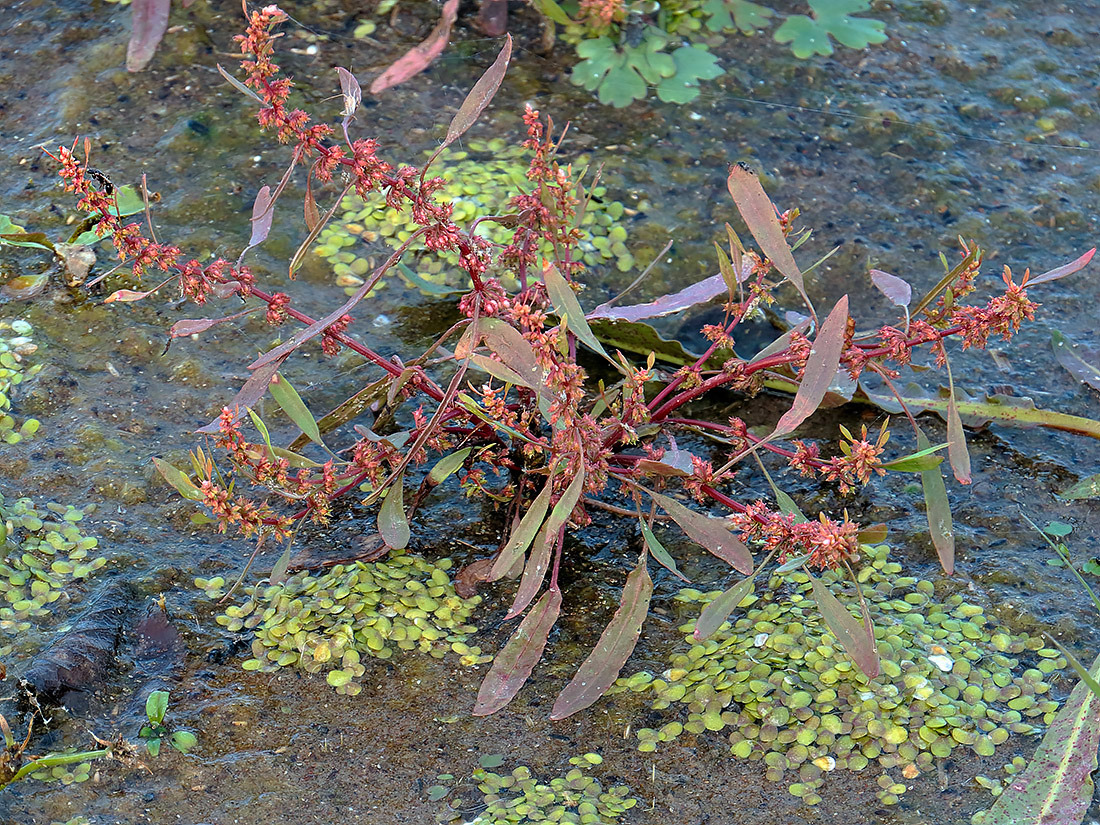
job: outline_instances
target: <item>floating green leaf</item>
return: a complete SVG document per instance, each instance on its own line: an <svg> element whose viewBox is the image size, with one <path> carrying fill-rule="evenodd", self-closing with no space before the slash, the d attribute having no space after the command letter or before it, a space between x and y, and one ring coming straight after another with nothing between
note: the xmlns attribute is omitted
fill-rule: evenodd
<svg viewBox="0 0 1100 825"><path fill-rule="evenodd" d="M181 753L185 754L197 745L197 737L192 732L186 731L175 731L170 735L169 740L172 746Z"/></svg>
<svg viewBox="0 0 1100 825"><path fill-rule="evenodd" d="M710 15L706 25L712 31L739 29L743 34L750 35L769 25L770 19L774 13L773 9L744 0L709 0L700 7L704 13Z"/></svg>
<svg viewBox="0 0 1100 825"><path fill-rule="evenodd" d="M777 43L790 43L793 54L802 60L816 54L827 56L833 53L830 36L849 48L862 49L872 44L886 42L885 25L882 21L863 18L855 18L850 15L868 10L870 4L865 0L808 0L813 16L799 15L790 15L773 35Z"/></svg>
<svg viewBox="0 0 1100 825"><path fill-rule="evenodd" d="M594 703L610 688L635 647L648 612L653 586L647 567L647 555L643 552L636 566L628 576L622 594L619 608L603 632L593 651L582 664L573 678L557 697L550 715L551 720L564 719Z"/></svg>
<svg viewBox="0 0 1100 825"><path fill-rule="evenodd" d="M675 63L675 74L665 78L658 83L656 91L658 98L664 102L680 104L686 103L696 98L699 93L698 85L700 80L709 80L719 77L723 72L716 58L702 45L683 45L670 55Z"/></svg>
<svg viewBox="0 0 1100 825"><path fill-rule="evenodd" d="M1095 474L1080 481L1058 494L1059 497L1066 500L1074 500L1095 498L1100 497L1100 474Z"/></svg>
<svg viewBox="0 0 1100 825"><path fill-rule="evenodd" d="M152 460L157 470L165 480L185 498L198 501L203 499L202 492L191 480L187 475L172 465L154 456Z"/></svg>
<svg viewBox="0 0 1100 825"><path fill-rule="evenodd" d="M1083 680L1075 686L1069 698L1048 729L1027 770L1014 778L989 811L980 816L981 825L1079 825L1092 799L1094 786L1091 774L1097 767L1097 748L1100 742L1100 700ZM1094 679L1100 674L1100 656L1089 670Z"/></svg>

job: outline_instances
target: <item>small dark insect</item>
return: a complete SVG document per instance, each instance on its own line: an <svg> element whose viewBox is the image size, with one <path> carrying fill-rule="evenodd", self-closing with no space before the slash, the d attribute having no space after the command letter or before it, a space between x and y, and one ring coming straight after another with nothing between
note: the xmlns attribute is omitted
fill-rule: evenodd
<svg viewBox="0 0 1100 825"><path fill-rule="evenodd" d="M102 192L108 195L112 195L115 190L115 186L111 181L104 173L97 169L89 167L85 169L85 177L90 178L98 183Z"/></svg>

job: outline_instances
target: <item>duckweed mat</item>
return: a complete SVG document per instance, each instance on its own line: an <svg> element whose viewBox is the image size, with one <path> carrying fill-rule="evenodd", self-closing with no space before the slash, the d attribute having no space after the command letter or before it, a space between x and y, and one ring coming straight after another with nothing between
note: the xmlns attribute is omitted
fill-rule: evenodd
<svg viewBox="0 0 1100 825"><path fill-rule="evenodd" d="M1013 734L1036 734L1051 721L1059 705L1048 698L1047 675L1067 665L1057 650L1045 647L1041 638L1014 634L987 617L982 609L955 593L937 601L934 584L901 575L901 566L888 560L889 547L874 547L858 576L874 625L883 670L870 680L850 661L815 609L807 576L799 572L773 577L766 588L742 601L739 611L705 642L693 641L694 619L681 627L687 645L671 656L668 669L658 676L643 671L617 681L613 692L631 691L650 697L654 710L686 705L686 721L671 720L659 729L645 728L636 731L640 751L651 751L685 733L720 732L730 727L731 753L737 758L763 762L769 781L791 781L788 790L808 804L818 804L825 775L834 770L862 771L875 763L881 768L879 799L894 805L907 786L889 772L899 771L902 780L914 779L961 746L988 757ZM684 589L678 600L702 607L721 593ZM841 587L834 573L821 577L836 589ZM1024 667L1023 658L1033 659L1033 667Z"/></svg>
<svg viewBox="0 0 1100 825"><path fill-rule="evenodd" d="M481 597L459 598L447 573L453 563L448 559L431 562L421 556L393 550L384 561L338 565L322 575L299 572L281 584L244 587L245 601L228 607L215 620L229 631L254 630L251 658L243 661L243 669L270 672L282 667L296 667L310 673L325 673L328 684L342 694L357 695L362 688L358 680L365 672L364 658L388 659L397 651L418 650L440 659L449 652L458 653L464 666L487 662L493 658L465 642L478 628L466 623ZM194 580L211 598L223 595L224 580L220 578Z"/></svg>
<svg viewBox="0 0 1100 825"><path fill-rule="evenodd" d="M501 776L483 767L473 772L472 779L481 795L480 801L469 802L456 790L448 810L436 817L439 823L465 822L475 825L506 825L544 823L571 823L575 825L610 825L639 802L625 785L610 786L605 792L600 780L587 773L604 761L598 753L587 753L568 760L574 767L563 776L553 778L547 783L539 782L528 767L522 765ZM444 786L438 785L428 790L431 798L442 799L452 792ZM443 782L454 781L454 776L445 775L438 778Z"/></svg>
<svg viewBox="0 0 1100 825"><path fill-rule="evenodd" d="M526 177L531 151L498 138L486 142L468 141L469 151L443 150L430 173L437 171L446 182L438 194L454 205L454 219L459 225L472 223L476 218L514 213L509 201L513 194L534 189ZM384 193L374 193L365 199L354 194L344 197L338 218L322 230L315 253L331 264L338 283L351 295L378 263L368 252L378 240L385 244L387 254L407 240L418 226L410 215L387 205ZM625 213L622 203L605 200L606 187L593 186L581 223L580 258L589 266L614 262L620 271L631 271L635 260L625 245L628 231L618 223ZM456 255L420 254L411 267L402 269L407 282L429 294L464 288ZM501 222L480 221L473 233L497 244L508 244L513 231ZM553 247L546 241L541 252L549 256ZM580 157L575 163L582 166L587 161Z"/></svg>
<svg viewBox="0 0 1100 825"><path fill-rule="evenodd" d="M2 320L0 324L0 441L11 445L31 437L39 430L40 422L36 419L27 419L20 424L11 414L12 408L11 395L20 384L38 374L42 368L42 364L30 364L29 357L39 349L31 337L33 328L26 320Z"/></svg>
<svg viewBox="0 0 1100 825"><path fill-rule="evenodd" d="M43 648L46 629L39 625L71 597L67 589L72 582L86 579L107 564L107 558L92 553L98 546L98 540L83 533L78 524L94 509L94 503L80 508L53 502L37 505L27 497L8 502L0 495L0 634L0 658L14 653L29 654Z"/></svg>

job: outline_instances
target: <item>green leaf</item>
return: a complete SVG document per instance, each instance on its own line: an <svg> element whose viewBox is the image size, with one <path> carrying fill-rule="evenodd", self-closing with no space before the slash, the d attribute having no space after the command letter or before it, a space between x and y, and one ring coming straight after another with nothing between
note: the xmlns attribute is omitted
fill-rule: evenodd
<svg viewBox="0 0 1100 825"><path fill-rule="evenodd" d="M827 56L833 53L830 35L842 44L851 48L860 49L886 41L885 24L881 21L850 17L851 14L868 10L869 4L864 0L808 0L814 16L790 15L773 35L777 43L790 43L793 54L802 60L816 54Z"/></svg>
<svg viewBox="0 0 1100 825"><path fill-rule="evenodd" d="M535 665L541 657L550 631L558 618L562 601L561 592L557 587L548 589L519 625L508 641L495 657L491 668L482 683L472 715L477 716L486 716L507 705L528 679Z"/></svg>
<svg viewBox="0 0 1100 825"><path fill-rule="evenodd" d="M573 69L570 81L590 91L596 91L609 70L614 66L625 62L625 55L618 51L613 41L606 36L582 41L576 48L577 55L582 59Z"/></svg>
<svg viewBox="0 0 1100 825"><path fill-rule="evenodd" d="M169 740L172 746L181 753L185 754L197 745L197 737L192 733L188 731L175 731L170 735Z"/></svg>
<svg viewBox="0 0 1100 825"><path fill-rule="evenodd" d="M1091 774L1097 767L1097 748L1100 743L1100 700L1083 680L1077 684L1049 728L1025 772L1015 777L982 819L983 825L1078 825L1083 819L1093 796L1094 786ZM1089 668L1094 680L1100 675L1100 657Z"/></svg>
<svg viewBox="0 0 1100 825"><path fill-rule="evenodd" d="M646 97L648 89L644 80L633 67L622 65L610 67L599 86L598 99L602 104L618 108L625 108L636 100L640 100Z"/></svg>
<svg viewBox="0 0 1100 825"><path fill-rule="evenodd" d="M773 9L743 0L709 0L700 8L704 13L710 15L706 25L712 31L739 29L743 34L750 35L770 24L770 19L774 13Z"/></svg>
<svg viewBox="0 0 1100 825"><path fill-rule="evenodd" d="M187 475L172 465L155 456L152 460L157 470L165 480L185 498L190 500L201 501L203 497L201 490L195 485Z"/></svg>
<svg viewBox="0 0 1100 825"><path fill-rule="evenodd" d="M317 422L297 392L287 379L277 372L269 386L269 390L273 398L294 424L315 443L322 444Z"/></svg>
<svg viewBox="0 0 1100 825"><path fill-rule="evenodd" d="M697 620L693 636L696 641L702 641L708 638L721 627L736 607L753 593L755 578L755 574L744 579L725 591L704 607Z"/></svg>
<svg viewBox="0 0 1100 825"><path fill-rule="evenodd" d="M532 0L532 4L542 15L559 24L564 26L568 26L574 23L555 0Z"/></svg>
<svg viewBox="0 0 1100 825"><path fill-rule="evenodd" d="M1100 497L1100 474L1094 474L1076 483L1057 495L1064 500L1075 500L1095 498Z"/></svg>
<svg viewBox="0 0 1100 825"><path fill-rule="evenodd" d="M559 317L565 322L568 329L580 340L591 349L600 354L610 362L615 364L590 329L575 293L570 285L552 264L548 264L544 267L543 278L549 296Z"/></svg>
<svg viewBox="0 0 1100 825"><path fill-rule="evenodd" d="M158 737L154 739L149 739L146 743L147 750L150 755L155 758L159 755L161 745L161 741Z"/></svg>
<svg viewBox="0 0 1100 825"><path fill-rule="evenodd" d="M675 63L675 74L660 82L656 89L659 99L665 102L681 104L694 99L699 93L698 84L700 80L709 80L719 77L723 72L716 58L704 46L694 45L682 46L672 53L672 58Z"/></svg>
<svg viewBox="0 0 1100 825"><path fill-rule="evenodd" d="M714 518L694 511L666 496L646 490L656 503L669 514L691 539L747 576L753 572L752 555L748 548L741 542L725 527L722 519Z"/></svg>
<svg viewBox="0 0 1100 825"><path fill-rule="evenodd" d="M953 575L955 547L952 517L945 482L937 466L920 472L930 535L940 560L942 568L947 575ZM930 449L929 441L918 428L916 433L918 446L921 450Z"/></svg>
<svg viewBox="0 0 1100 825"><path fill-rule="evenodd" d="M1078 346L1059 331L1052 330L1051 341L1056 360L1062 366L1075 378L1089 385L1094 389L1100 390L1100 350L1094 347Z"/></svg>
<svg viewBox="0 0 1100 825"><path fill-rule="evenodd" d="M406 547L411 535L409 525L403 503L403 472L399 472L387 490L377 518L378 530L387 546L393 549L402 549Z"/></svg>
<svg viewBox="0 0 1100 825"><path fill-rule="evenodd" d="M1063 538L1069 535L1073 530L1072 525L1051 521L1041 530L1050 536L1057 538Z"/></svg>
<svg viewBox="0 0 1100 825"><path fill-rule="evenodd" d="M473 447L466 447L441 458L433 467L428 475L429 482L433 485L437 486L447 479L461 468L472 451Z"/></svg>
<svg viewBox="0 0 1100 825"><path fill-rule="evenodd" d="M532 543L542 524L549 506L553 484L553 476L551 476L511 534L507 543L498 555L488 576L487 581L496 581L506 575L516 564Z"/></svg>
<svg viewBox="0 0 1100 825"><path fill-rule="evenodd" d="M922 449L908 455L882 463L884 468L899 472L921 472L940 466L944 457L935 455L936 452L948 446L947 441L937 445Z"/></svg>
<svg viewBox="0 0 1100 825"><path fill-rule="evenodd" d="M645 521L640 519L639 524L641 531L649 551L656 561L683 581L688 582L687 578L680 573L673 558L659 541Z"/></svg>
<svg viewBox="0 0 1100 825"><path fill-rule="evenodd" d="M152 724L157 725L162 723L167 709L169 698L169 692L155 689L147 698L146 707L146 714L148 719Z"/></svg>
<svg viewBox="0 0 1100 825"><path fill-rule="evenodd" d="M123 217L139 213L144 211L145 207L144 201L142 196L135 187L129 185L125 185L117 188L116 193L116 207L113 213L120 217Z"/></svg>
<svg viewBox="0 0 1100 825"><path fill-rule="evenodd" d="M853 661L868 678L874 678L880 671L879 659L873 633L869 633L867 627L853 616L847 609L833 594L828 586L807 571L813 588L812 594L818 608L830 629Z"/></svg>
<svg viewBox="0 0 1100 825"><path fill-rule="evenodd" d="M653 586L647 567L647 555L642 553L636 566L628 576L622 593L619 607L590 654L581 665L574 677L558 696L551 711L550 720L561 720L593 704L610 688L635 647L648 612Z"/></svg>

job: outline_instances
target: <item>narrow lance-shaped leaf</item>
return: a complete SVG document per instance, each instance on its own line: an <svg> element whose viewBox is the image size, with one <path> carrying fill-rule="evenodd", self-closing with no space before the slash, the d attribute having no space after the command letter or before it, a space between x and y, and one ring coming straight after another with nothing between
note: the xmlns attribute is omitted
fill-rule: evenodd
<svg viewBox="0 0 1100 825"><path fill-rule="evenodd" d="M387 546L393 549L402 549L406 547L411 534L403 502L403 472L399 472L390 485L380 508L377 522L379 532Z"/></svg>
<svg viewBox="0 0 1100 825"><path fill-rule="evenodd" d="M559 588L551 587L541 598L518 626L509 640L497 654L490 670L483 681L479 691L476 704L472 712L474 716L486 716L507 705L528 679L534 666L541 657L549 634L559 615L562 597Z"/></svg>
<svg viewBox="0 0 1100 825"><path fill-rule="evenodd" d="M475 123L497 92L505 76L512 52L512 38L509 33L505 39L505 43L494 62L486 71L470 91L449 126L448 131L443 143L443 147L448 146L460 137Z"/></svg>
<svg viewBox="0 0 1100 825"><path fill-rule="evenodd" d="M696 625L693 636L696 641L702 641L708 638L716 632L740 603L754 592L755 574L742 580L725 591L705 606L696 621Z"/></svg>
<svg viewBox="0 0 1100 825"><path fill-rule="evenodd" d="M647 567L647 555L643 553L633 571L628 575L622 594L619 608L603 632L596 646L555 701L550 717L553 721L564 719L594 703L609 689L635 647L648 612L653 586Z"/></svg>
<svg viewBox="0 0 1100 825"><path fill-rule="evenodd" d="M833 594L828 587L816 577L809 573L813 597L822 615L830 629L853 661L868 678L873 678L879 674L880 668L879 659L873 633L869 633L864 624L855 618Z"/></svg>
<svg viewBox="0 0 1100 825"><path fill-rule="evenodd" d="M778 219L775 208L762 187L756 172L742 162L730 166L727 187L744 221L763 252L772 262L783 276L794 285L811 311L812 305L805 291L803 276L794 259Z"/></svg>
<svg viewBox="0 0 1100 825"><path fill-rule="evenodd" d="M152 460L157 470L165 480L185 498L192 500L201 501L203 496L200 490L187 475L172 465L154 456Z"/></svg>
<svg viewBox="0 0 1100 825"><path fill-rule="evenodd" d="M252 225L251 235L248 246L250 248L257 246L266 239L270 231L274 215L273 202L270 186L264 185L258 192L254 202L251 221Z"/></svg>
<svg viewBox="0 0 1100 825"><path fill-rule="evenodd" d="M173 324L169 331L170 338L186 337L204 332L216 325L244 317L256 311L259 307L255 307L227 316L214 319L184 319Z"/></svg>
<svg viewBox="0 0 1100 825"><path fill-rule="evenodd" d="M1093 798L1094 786L1091 774L1097 767L1097 749L1100 742L1100 701L1083 681L1075 686L1068 699L1048 729L1026 771L1015 777L983 818L983 825L1080 825ZM1100 675L1100 657L1093 662L1090 672L1095 680Z"/></svg>
<svg viewBox="0 0 1100 825"><path fill-rule="evenodd" d="M362 91L359 83L352 73L343 67L336 67L341 87L341 93L344 104L342 115L346 118L352 117L360 105L362 98Z"/></svg>
<svg viewBox="0 0 1100 825"><path fill-rule="evenodd" d="M410 78L423 71L442 53L448 42L452 27L457 17L459 0L446 0L443 6L441 19L426 39L412 48L392 64L371 83L370 92L375 95Z"/></svg>
<svg viewBox="0 0 1100 825"><path fill-rule="evenodd" d="M639 525L649 552L657 562L683 581L688 582L687 578L681 574L676 565L675 561L644 520L639 520Z"/></svg>
<svg viewBox="0 0 1100 825"><path fill-rule="evenodd" d="M582 309L572 288L566 280L551 263L545 262L543 269L543 279L549 296L558 315L563 318L569 330L588 347L614 364L603 347L589 328Z"/></svg>
<svg viewBox="0 0 1100 825"><path fill-rule="evenodd" d="M316 420L290 382L280 374L276 374L274 378L270 383L270 391L273 398L296 426L312 440L316 443L321 443L321 438Z"/></svg>
<svg viewBox="0 0 1100 825"><path fill-rule="evenodd" d="M646 490L658 505L669 514L691 539L702 546L714 555L724 560L736 569L746 575L753 573L752 555L747 547L725 528L721 520L695 512L669 497Z"/></svg>
<svg viewBox="0 0 1100 825"><path fill-rule="evenodd" d="M949 394L947 416L948 455L954 476L959 483L966 485L971 484L971 464L965 438L965 434L957 405L951 369L948 362L947 367L949 383Z"/></svg>
<svg viewBox="0 0 1100 825"><path fill-rule="evenodd" d="M1095 474L1079 481L1057 495L1064 500L1074 500L1094 498L1100 497L1100 474Z"/></svg>
<svg viewBox="0 0 1100 825"><path fill-rule="evenodd" d="M1095 389L1100 390L1100 350L1095 348L1077 345L1056 329L1051 332L1051 341L1056 361L1068 371L1073 377Z"/></svg>
<svg viewBox="0 0 1100 825"><path fill-rule="evenodd" d="M1083 269L1092 259L1097 251L1095 247L1069 263L1046 272L1034 277L1029 278L1028 287L1043 283L1059 279Z"/></svg>
<svg viewBox="0 0 1100 825"><path fill-rule="evenodd" d="M313 195L311 183L312 179L312 174L307 177L307 185L304 200L304 220L308 231L312 233L320 222L320 213Z"/></svg>
<svg viewBox="0 0 1100 825"><path fill-rule="evenodd" d="M287 356L285 355L280 358L272 361L255 370L228 406L233 412L233 421L239 420L246 409L254 407L261 397L266 393L272 378ZM197 433L211 434L219 432L222 423L220 415L204 427L197 429Z"/></svg>
<svg viewBox="0 0 1100 825"><path fill-rule="evenodd" d="M440 484L462 467L465 461L472 451L473 447L466 447L441 458L433 467L428 475L429 483L436 486Z"/></svg>
<svg viewBox="0 0 1100 825"><path fill-rule="evenodd" d="M848 317L848 298L846 294L840 299L823 324L811 348L802 379L791 408L782 416L770 438L778 437L793 431L817 410L836 375L844 347Z"/></svg>
<svg viewBox="0 0 1100 825"><path fill-rule="evenodd" d="M504 620L510 620L520 615L534 599L544 580L551 563L553 551L557 543L559 532L550 533L548 522L543 524L533 543L533 546L523 569L523 573L511 607L506 615Z"/></svg>
<svg viewBox="0 0 1100 825"><path fill-rule="evenodd" d="M216 64L217 71L235 88L242 93L252 98L257 102L264 106L268 105L256 92L248 87L224 69L220 64Z"/></svg>
<svg viewBox="0 0 1100 825"><path fill-rule="evenodd" d="M495 582L507 574L530 546L543 522L548 509L553 487L553 476L550 477L540 493L534 500L512 533L507 543L498 555L486 580Z"/></svg>
<svg viewBox="0 0 1100 825"><path fill-rule="evenodd" d="M921 472L922 485L930 534L944 571L948 575L953 575L955 544L952 517L945 483L938 466ZM929 449L930 445L925 435L918 428L917 433L918 447L922 450Z"/></svg>

